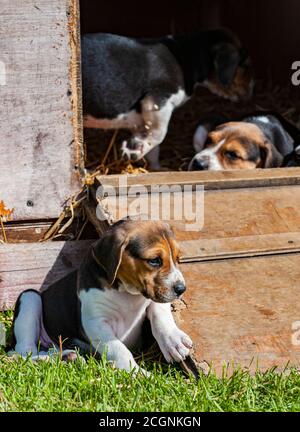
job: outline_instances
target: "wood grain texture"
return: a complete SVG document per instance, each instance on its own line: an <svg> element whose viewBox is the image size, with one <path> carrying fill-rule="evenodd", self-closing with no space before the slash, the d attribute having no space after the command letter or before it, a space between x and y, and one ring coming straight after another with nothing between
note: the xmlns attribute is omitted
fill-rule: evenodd
<svg viewBox="0 0 300 432"><path fill-rule="evenodd" d="M225 171L177 172L160 172L132 175L119 175L97 176L98 185L110 185L114 187L118 187L118 193L121 194L127 193L129 187L137 185L145 186L148 191L151 190L151 186L162 185L160 186L169 185L194 185L203 185L205 190L233 189L238 188L269 187L273 186L296 185L300 185L300 168L294 168L266 169L244 170ZM126 177L127 187L122 186L120 179Z"/></svg>
<svg viewBox="0 0 300 432"><path fill-rule="evenodd" d="M61 211L64 201L80 187L79 170L75 166L81 166L82 160L78 131L74 133L74 123L79 124L78 98L73 92L72 80L76 69L75 49L70 46L75 44L74 33L78 32L77 19L73 12L77 2L73 0L38 0L34 2L30 0L13 0L0 3L0 61L4 63L6 68L6 85L0 86L0 127L1 147L0 170L0 196L9 208L14 208L14 220L20 220L56 218Z"/></svg>
<svg viewBox="0 0 300 432"><path fill-rule="evenodd" d="M5 232L8 243L31 243L41 241L46 233L50 228L55 221L53 220L48 220L46 221L39 221L17 222L11 222L5 224ZM0 241L4 242L3 232L0 229ZM1 261L0 263L0 269L1 267Z"/></svg>
<svg viewBox="0 0 300 432"><path fill-rule="evenodd" d="M153 219L153 208L160 217L172 224L178 240L182 241L197 240L208 240L223 239L224 251L228 250L225 240L238 237L243 237L300 232L300 186L279 186L273 187L241 188L218 190L209 190L204 193L204 202L193 192L185 192L186 202L191 202L191 207L198 219L198 223L189 222L187 218L191 213L181 204L181 216L177 218L179 208L178 203L174 198L174 194L170 193L170 209L168 213L169 199L165 193L157 194L143 194L139 196L124 196L119 197L109 196L98 202L116 221L128 214L132 215L141 213L146 214ZM219 247L218 254L222 252Z"/></svg>
<svg viewBox="0 0 300 432"><path fill-rule="evenodd" d="M296 330L292 328L293 324L298 321L298 330L300 326L300 305L299 301L300 279L300 253L268 257L236 259L203 263L182 264L181 268L185 276L188 288L184 296L184 301L175 307L175 313L176 319L182 328L189 333L195 343L194 358L199 363L205 362L213 365L220 376L223 364L229 365L229 373L234 363L254 371L257 365L262 370L275 366L283 368L288 364L299 367L300 357L300 343L293 344L293 333L297 340Z"/></svg>
<svg viewBox="0 0 300 432"><path fill-rule="evenodd" d="M237 258L289 253L294 252L300 252L300 232L290 232L288 233L283 233L259 235L212 239L205 239L181 241L180 246L181 253L180 260L181 263L188 262L203 261L207 261L233 258Z"/></svg>
<svg viewBox="0 0 300 432"><path fill-rule="evenodd" d="M0 250L0 310L9 307L13 306L19 294L24 290L30 288L38 290L44 289L50 284L59 279L71 271L78 267L84 255L94 240L81 241L57 242L22 244L11 244L1 245Z"/></svg>

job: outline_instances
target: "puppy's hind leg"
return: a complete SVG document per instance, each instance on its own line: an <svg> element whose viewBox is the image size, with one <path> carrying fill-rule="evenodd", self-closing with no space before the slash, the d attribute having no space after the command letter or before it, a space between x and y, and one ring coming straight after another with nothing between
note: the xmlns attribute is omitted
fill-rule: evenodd
<svg viewBox="0 0 300 432"><path fill-rule="evenodd" d="M42 309L42 302L40 294L36 291L32 290L27 290L20 295L16 303L13 327L13 341L15 345L14 350L19 354L26 357L28 354L37 355L38 351L38 343L41 329Z"/></svg>

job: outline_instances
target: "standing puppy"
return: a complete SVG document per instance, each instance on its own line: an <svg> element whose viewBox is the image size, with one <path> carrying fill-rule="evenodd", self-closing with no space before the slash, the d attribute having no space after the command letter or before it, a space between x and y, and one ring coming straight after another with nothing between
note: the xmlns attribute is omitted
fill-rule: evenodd
<svg viewBox="0 0 300 432"><path fill-rule="evenodd" d="M116 367L127 370L138 367L130 350L140 346L142 323L147 316L150 321L152 332L167 362L183 361L189 353L192 343L189 337L177 327L172 316L170 303L183 294L186 288L184 278L178 267L178 248L173 234L168 225L160 222L139 222L127 220L116 223L92 248L78 271L73 272L41 293L32 290L26 291L20 295L16 305L13 329L15 351L24 356L31 352L34 356L38 354L38 342L45 351L53 344L57 346L61 337L64 348L75 347L84 348L100 354L106 352L108 360L114 362Z"/></svg>
<svg viewBox="0 0 300 432"><path fill-rule="evenodd" d="M173 110L185 102L192 94L197 83L205 86L218 95L235 101L251 95L253 86L251 62L236 36L226 30L212 30L184 36L169 36L158 39L135 39L109 34L88 34L82 37L82 68L84 127L88 128L115 129L122 128L131 129L133 133L131 140L122 144L123 157L133 160L139 160L147 154L151 169L159 169L159 145L165 137Z"/></svg>

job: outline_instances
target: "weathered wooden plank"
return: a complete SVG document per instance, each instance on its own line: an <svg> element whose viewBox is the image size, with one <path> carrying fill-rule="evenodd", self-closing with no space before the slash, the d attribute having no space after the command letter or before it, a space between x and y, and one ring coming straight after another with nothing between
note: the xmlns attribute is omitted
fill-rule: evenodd
<svg viewBox="0 0 300 432"><path fill-rule="evenodd" d="M69 71L70 82L72 99L71 99L73 115L72 116L72 122L74 138L75 164L74 168L77 170L80 177L80 183L85 174L84 167L85 153L83 139L83 123L82 100L82 88L81 65L81 44L80 21L80 11L79 0L69 0L67 12L68 22L69 39L71 51L71 61Z"/></svg>
<svg viewBox="0 0 300 432"><path fill-rule="evenodd" d="M48 285L62 277L69 272L78 267L84 255L94 240L80 241L36 243L26 244L11 244L1 245L0 250L0 309L13 306L18 295L24 290L30 288L39 290L40 288L45 289Z"/></svg>
<svg viewBox="0 0 300 432"><path fill-rule="evenodd" d="M40 241L51 226L54 222L54 220L49 220L47 221L17 222L6 223L4 226L6 236L8 243L24 243L31 242L31 243ZM0 231L0 242L4 241L2 229Z"/></svg>
<svg viewBox="0 0 300 432"><path fill-rule="evenodd" d="M57 218L66 199L81 186L79 171L83 163L82 152L82 142L80 134L80 110L79 89L75 90L78 79L79 62L78 57L79 48L78 23L77 0L38 0L34 2L30 0L13 0L0 3L0 60L5 66L5 82L0 87L0 131L2 151L0 161L0 196L9 208L14 208L14 220Z"/></svg>
<svg viewBox="0 0 300 432"><path fill-rule="evenodd" d="M228 238L206 239L181 241L180 244L181 253L180 262L188 262L213 260L259 256L264 255L279 254L295 252L300 252L300 232L292 232L288 233L268 234L263 235L245 236Z"/></svg>
<svg viewBox="0 0 300 432"><path fill-rule="evenodd" d="M294 168L267 169L245 170L223 171L175 172L160 172L132 175L120 175L98 176L97 179L99 185L109 185L118 188L118 193L123 194L128 192L128 188L137 185L145 186L148 191L151 190L151 186L194 185L203 185L205 190L264 187L295 185L300 185L300 168ZM124 186L124 178L127 186Z"/></svg>
<svg viewBox="0 0 300 432"><path fill-rule="evenodd" d="M236 237L287 233L300 231L300 186L282 186L282 187L235 189L231 190L211 191L206 192L204 198L204 224L201 231L195 232L188 231L188 226L176 221L172 222L180 240L201 239L214 239L218 238L222 239Z"/></svg>
<svg viewBox="0 0 300 432"><path fill-rule="evenodd" d="M194 192L185 192L185 202L190 202L198 221L195 226L195 221L189 221L187 216L191 214L182 204L177 201L174 194L170 193L170 200L165 193L159 194L143 194L139 196L126 196L117 197L109 196L99 201L99 205L116 220L123 217L140 213L148 215L149 219L153 219L153 208L159 210L158 215L171 223L179 241L226 239L247 236L265 235L287 233L300 231L300 186L280 186L274 187L215 190L209 190L204 193L204 207L201 199L198 199ZM182 210L179 218L176 217L180 205ZM225 245L224 254L227 249L225 241L219 244ZM170 210L168 215L167 210L170 202ZM219 248L218 254L223 253ZM163 217L163 210L167 216ZM134 206L134 202L140 204Z"/></svg>
<svg viewBox="0 0 300 432"><path fill-rule="evenodd" d="M223 363L229 365L229 372L233 364L237 364L254 371L257 365L262 370L275 366L283 369L287 364L299 367L300 357L300 339L299 335L300 323L300 305L299 301L300 279L300 253L276 256L236 259L203 263L182 264L181 268L185 276L188 288L184 296L184 301L175 306L175 316L181 327L190 334L195 344L194 357L199 364L204 361L213 365L217 372L221 375Z"/></svg>

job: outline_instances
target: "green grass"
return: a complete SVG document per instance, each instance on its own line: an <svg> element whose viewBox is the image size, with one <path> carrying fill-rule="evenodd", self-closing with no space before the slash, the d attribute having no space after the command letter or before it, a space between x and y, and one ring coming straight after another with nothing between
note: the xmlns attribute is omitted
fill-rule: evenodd
<svg viewBox="0 0 300 432"><path fill-rule="evenodd" d="M296 369L282 375L273 370L251 376L247 372L237 371L230 377L218 378L212 373L208 377L201 376L197 384L192 378L188 380L182 372L171 367L160 366L156 363L146 363L145 367L152 372L152 378L134 377L124 372L115 370L105 363L99 363L93 357L85 361L79 360L73 363L64 363L55 358L49 362L32 363L30 359L17 361L6 357L3 350L0 353L0 411L300 411L300 376ZM9 328L11 320L11 313L0 314L0 320Z"/></svg>

